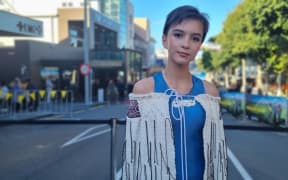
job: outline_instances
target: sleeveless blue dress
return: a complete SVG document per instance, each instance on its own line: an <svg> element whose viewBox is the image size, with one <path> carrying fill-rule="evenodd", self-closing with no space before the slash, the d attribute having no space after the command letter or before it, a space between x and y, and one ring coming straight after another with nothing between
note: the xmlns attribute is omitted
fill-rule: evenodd
<svg viewBox="0 0 288 180"><path fill-rule="evenodd" d="M204 86L202 80L192 75L192 80L193 86L189 93L184 95L179 95L173 90L169 88L163 77L162 71L154 74L154 92L165 93L170 94L169 107L169 111L172 123L174 139L175 151L176 173L176 180L202 180L204 172L205 164L203 144L202 131L204 126L205 118L205 112L203 108L194 98L196 95L205 93Z"/></svg>

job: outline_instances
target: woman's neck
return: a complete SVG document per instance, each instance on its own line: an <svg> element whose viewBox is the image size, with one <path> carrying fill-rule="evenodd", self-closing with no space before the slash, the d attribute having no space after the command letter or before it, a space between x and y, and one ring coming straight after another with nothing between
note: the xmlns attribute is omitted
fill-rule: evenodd
<svg viewBox="0 0 288 180"><path fill-rule="evenodd" d="M165 77L170 80L173 81L179 81L188 80L186 79L190 80L191 78L191 74L189 70L189 67L187 66L179 65L177 66L169 65L169 62L168 64L164 70L165 74Z"/></svg>
<svg viewBox="0 0 288 180"><path fill-rule="evenodd" d="M175 67L170 68L172 67L167 66L163 71L163 77L169 87L170 88L176 90L177 92L181 94L185 94L189 93L193 85L192 82L192 78L188 68L186 69Z"/></svg>

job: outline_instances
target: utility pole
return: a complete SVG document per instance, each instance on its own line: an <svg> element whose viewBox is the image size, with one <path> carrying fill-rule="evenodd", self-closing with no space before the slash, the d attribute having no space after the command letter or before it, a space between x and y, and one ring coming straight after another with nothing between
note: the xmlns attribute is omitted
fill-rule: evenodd
<svg viewBox="0 0 288 180"><path fill-rule="evenodd" d="M87 8L88 4L88 0L84 0L84 12L83 29L83 33L84 37L83 41L84 59L84 64L89 64L89 52L88 35L88 29L87 24L88 17L87 12L88 12ZM84 101L86 105L91 104L90 99L90 80L89 82L90 72L88 75L84 76Z"/></svg>

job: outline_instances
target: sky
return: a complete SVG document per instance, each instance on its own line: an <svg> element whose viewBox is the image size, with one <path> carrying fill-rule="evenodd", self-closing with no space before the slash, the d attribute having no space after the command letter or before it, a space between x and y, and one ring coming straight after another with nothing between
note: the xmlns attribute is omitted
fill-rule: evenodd
<svg viewBox="0 0 288 180"><path fill-rule="evenodd" d="M225 20L227 16L242 0L180 0L130 0L134 7L134 17L147 17L150 21L151 36L156 40L155 49L162 49L161 36L162 38L162 31L167 14L172 10L177 7L181 5L192 5L198 8L202 12L208 14L209 18L210 26L206 39L207 41L211 37L216 35L221 32L222 25ZM39 14L44 14L51 11L56 13L55 7L62 1L58 0L49 0L49 4L51 5L50 10L48 7L42 8L37 8L30 12L29 9L25 8L27 6L31 7L33 1L33 7L42 7L43 2L38 0L14 0L16 8L20 9L28 16L32 11L33 14L37 13L37 9ZM27 12L24 11L26 9Z"/></svg>
<svg viewBox="0 0 288 180"><path fill-rule="evenodd" d="M221 32L222 26L228 14L233 11L233 10L242 0L217 0L219 1L211 0L130 0L134 7L134 17L147 17L150 21L151 36L156 40L155 49L162 49L161 36L162 38L162 32L166 17L169 12L178 6L185 5L192 5L198 8L202 12L208 14L209 18L210 26L206 39L207 40Z"/></svg>

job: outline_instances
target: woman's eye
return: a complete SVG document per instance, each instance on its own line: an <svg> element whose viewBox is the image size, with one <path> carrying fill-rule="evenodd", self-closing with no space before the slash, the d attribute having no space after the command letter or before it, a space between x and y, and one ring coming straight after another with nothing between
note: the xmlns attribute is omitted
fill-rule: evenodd
<svg viewBox="0 0 288 180"><path fill-rule="evenodd" d="M197 42L201 41L200 37L192 37L192 41Z"/></svg>
<svg viewBox="0 0 288 180"><path fill-rule="evenodd" d="M181 38L183 35L180 33L174 33L174 36L177 38Z"/></svg>

